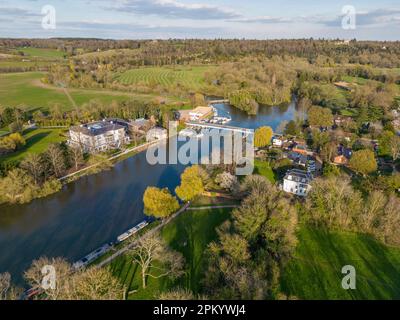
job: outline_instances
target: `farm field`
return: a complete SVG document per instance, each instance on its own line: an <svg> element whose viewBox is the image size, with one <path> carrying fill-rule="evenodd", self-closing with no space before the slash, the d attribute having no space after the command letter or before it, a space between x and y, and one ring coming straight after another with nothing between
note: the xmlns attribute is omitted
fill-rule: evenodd
<svg viewBox="0 0 400 320"><path fill-rule="evenodd" d="M65 129L30 129L25 131L24 131L23 135L26 141L26 145L20 150L11 154L3 156L0 156L0 163L20 161L29 153L35 153L37 154L45 152L48 146L52 143L62 142L66 140L65 133Z"/></svg>
<svg viewBox="0 0 400 320"><path fill-rule="evenodd" d="M28 47L21 47L15 49L15 53L17 53L22 52L26 58L26 56L47 59L63 59L68 55L64 52L63 52L53 49L47 49Z"/></svg>
<svg viewBox="0 0 400 320"><path fill-rule="evenodd" d="M295 296L300 299L354 299L358 300L369 299L400 299L400 248L392 248L384 245L367 235L344 232L328 232L321 229L302 227L299 233L299 243L293 260L288 264L281 280L281 289L288 295ZM344 276L341 272L342 266L351 265L356 268L356 290L344 290L341 286L341 281Z"/></svg>
<svg viewBox="0 0 400 320"><path fill-rule="evenodd" d="M210 242L217 239L216 228L229 218L231 210L227 209L213 210L189 211L182 214L169 224L162 229L161 235L171 248L180 252L184 255L186 262L186 275L177 281L181 287L189 289L196 293L200 289L202 274L204 270L204 252ZM128 299L156 299L160 291L166 290L173 285L170 281L164 278L156 279L149 277L147 287L144 291L141 286L141 282L140 267L132 263L132 259L126 255L115 259L110 266L112 273L120 279L129 291L137 290L138 291L129 295Z"/></svg>
<svg viewBox="0 0 400 320"><path fill-rule="evenodd" d="M44 77L44 73L38 72L0 74L0 108L5 106L14 107L19 107L26 110L40 109L45 112L52 104L60 104L65 111L70 110L74 107L62 89L50 86L41 85L40 79ZM110 92L105 90L73 89L69 89L70 94L78 106L88 102L94 98L105 103L110 103L113 101L121 101L133 99L148 101L155 97L151 95L132 94L120 92Z"/></svg>
<svg viewBox="0 0 400 320"><path fill-rule="evenodd" d="M180 85L194 90L201 88L204 83L204 74L213 67L211 66L198 66L188 67L178 66L180 67L144 68L134 69L127 71L116 77L116 80L125 85L139 84L146 85L160 85L166 87L174 85Z"/></svg>

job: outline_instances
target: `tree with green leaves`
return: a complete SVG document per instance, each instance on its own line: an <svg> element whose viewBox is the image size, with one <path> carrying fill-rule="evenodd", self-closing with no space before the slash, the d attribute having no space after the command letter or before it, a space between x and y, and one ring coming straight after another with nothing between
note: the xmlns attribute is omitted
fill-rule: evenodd
<svg viewBox="0 0 400 320"><path fill-rule="evenodd" d="M164 218L169 216L175 212L179 209L179 205L178 201L176 197L172 196L168 189L168 188L161 189L154 187L148 187L144 194L143 200L144 204L144 208L146 215L153 216L157 218Z"/></svg>
<svg viewBox="0 0 400 320"><path fill-rule="evenodd" d="M373 151L368 149L364 149L355 152L350 160L349 165L353 170L365 176L374 172L377 170L377 163L375 157L375 155Z"/></svg>
<svg viewBox="0 0 400 320"><path fill-rule="evenodd" d="M254 140L255 147L262 148L267 146L271 143L272 135L273 137L273 132L272 128L267 126L264 126L259 128L255 131Z"/></svg>
<svg viewBox="0 0 400 320"><path fill-rule="evenodd" d="M202 173L203 169L197 165L186 168L184 172L182 173L181 178L181 184L175 190L177 195L181 200L186 201L192 201L196 197L202 194L205 190L204 183L202 178L203 174Z"/></svg>
<svg viewBox="0 0 400 320"><path fill-rule="evenodd" d="M333 125L333 118L332 111L328 108L326 108L318 106L312 106L308 111L308 121L311 127L312 126L325 127L329 127Z"/></svg>

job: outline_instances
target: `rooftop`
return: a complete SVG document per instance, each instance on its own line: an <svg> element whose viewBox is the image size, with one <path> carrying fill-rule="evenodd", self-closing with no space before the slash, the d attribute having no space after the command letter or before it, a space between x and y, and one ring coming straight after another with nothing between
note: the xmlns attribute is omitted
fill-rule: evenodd
<svg viewBox="0 0 400 320"><path fill-rule="evenodd" d="M80 132L86 135L95 136L103 134L109 131L113 131L121 129L125 129L125 127L121 125L117 124L112 121L104 121L92 122L92 123L71 127L70 131L71 130L76 132Z"/></svg>
<svg viewBox="0 0 400 320"><path fill-rule="evenodd" d="M300 183L309 183L312 179L310 175L305 171L296 169L289 170L286 174L284 179L287 180L294 181Z"/></svg>

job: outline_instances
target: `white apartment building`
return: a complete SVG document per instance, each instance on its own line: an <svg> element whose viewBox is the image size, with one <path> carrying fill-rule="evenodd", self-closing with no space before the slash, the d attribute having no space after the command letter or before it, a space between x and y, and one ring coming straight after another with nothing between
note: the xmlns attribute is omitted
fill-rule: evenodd
<svg viewBox="0 0 400 320"><path fill-rule="evenodd" d="M93 153L102 152L113 149L117 149L130 142L130 139L126 132L127 128L110 120L102 120L104 121L95 122L83 125L71 127L69 132L70 138L68 142L69 146L79 146L84 153Z"/></svg>
<svg viewBox="0 0 400 320"><path fill-rule="evenodd" d="M311 188L310 184L312 180L312 176L305 171L296 169L294 169L287 172L284 178L283 185L283 190L288 193L295 194L295 195L304 197L306 197Z"/></svg>

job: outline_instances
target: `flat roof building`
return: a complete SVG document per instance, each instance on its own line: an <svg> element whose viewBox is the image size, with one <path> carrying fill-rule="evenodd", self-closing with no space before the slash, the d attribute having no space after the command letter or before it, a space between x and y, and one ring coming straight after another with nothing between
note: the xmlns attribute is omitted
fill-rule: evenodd
<svg viewBox="0 0 400 320"><path fill-rule="evenodd" d="M127 128L114 119L99 121L77 126L71 127L69 132L70 138L67 143L71 146L77 146L81 148L84 153L92 153L103 152L108 150L120 148L121 146L130 142L130 140L127 134Z"/></svg>
<svg viewBox="0 0 400 320"><path fill-rule="evenodd" d="M292 169L287 172L284 178L283 186L283 190L288 193L294 194L298 196L306 197L311 188L310 184L312 180L312 176L305 171L296 169Z"/></svg>

